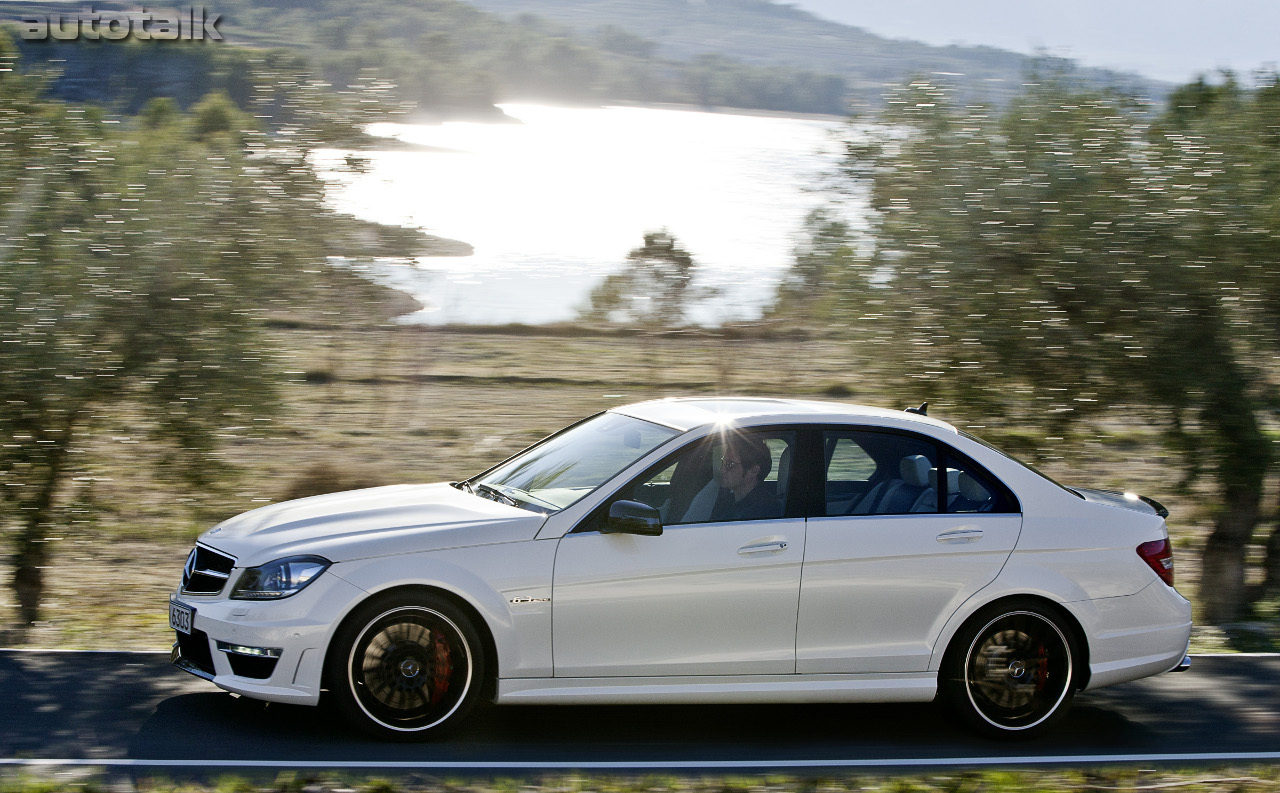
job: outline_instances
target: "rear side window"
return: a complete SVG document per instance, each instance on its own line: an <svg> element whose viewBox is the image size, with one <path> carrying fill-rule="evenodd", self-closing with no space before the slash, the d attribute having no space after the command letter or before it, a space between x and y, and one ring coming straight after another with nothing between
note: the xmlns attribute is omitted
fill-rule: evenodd
<svg viewBox="0 0 1280 793"><path fill-rule="evenodd" d="M827 515L881 515L937 512L939 503L932 477L937 469L937 446L930 441L913 435L871 431L841 431L824 431L823 449L826 460L824 494Z"/></svg>
<svg viewBox="0 0 1280 793"><path fill-rule="evenodd" d="M867 429L863 430L828 430L823 432L822 449L824 460L823 507L825 516L888 515L944 513L1007 513L1020 511L1017 501L1009 490L988 471L948 446L926 437L908 433Z"/></svg>
<svg viewBox="0 0 1280 793"><path fill-rule="evenodd" d="M945 512L952 513L1017 512L1016 503L1009 491L984 469L948 449L944 452L946 489L943 495ZM942 478L935 476L935 480Z"/></svg>

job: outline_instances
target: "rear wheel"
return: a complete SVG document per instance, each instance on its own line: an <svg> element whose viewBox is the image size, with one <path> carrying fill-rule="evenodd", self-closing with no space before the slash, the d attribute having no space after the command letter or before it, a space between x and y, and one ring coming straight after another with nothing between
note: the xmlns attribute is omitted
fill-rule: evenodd
<svg viewBox="0 0 1280 793"><path fill-rule="evenodd" d="M1028 737L1044 730L1066 711L1074 695L1074 647L1070 632L1062 625L1061 618L1040 604L1029 602L1012 602L982 611L954 639L943 667L943 695L949 706L978 731L997 737Z"/></svg>
<svg viewBox="0 0 1280 793"><path fill-rule="evenodd" d="M479 695L484 672L482 644L468 617L449 600L423 592L378 598L357 609L339 630L328 659L329 678L339 709L362 729L381 737L399 740L420 740L458 722L471 709Z"/></svg>

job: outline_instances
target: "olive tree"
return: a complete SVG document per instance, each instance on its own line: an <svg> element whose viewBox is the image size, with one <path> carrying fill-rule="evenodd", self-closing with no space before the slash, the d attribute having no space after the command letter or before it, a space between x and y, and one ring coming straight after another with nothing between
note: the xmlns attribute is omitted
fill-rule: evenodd
<svg viewBox="0 0 1280 793"><path fill-rule="evenodd" d="M217 430L271 407L270 356L263 351L256 332L261 311L324 274L316 268L343 225L325 204L324 185L308 164L306 147L274 141L226 97L211 97L185 115L163 100L134 120L116 123L90 108L43 99L39 82L15 70L13 48L0 44L0 129L0 431L0 525L11 539L13 583L23 624L37 619L50 553L47 538L87 435L131 406L142 407L138 431L167 452L158 459L167 470L199 485L215 475ZM272 99L296 115L317 115L317 103L305 95L300 99Z"/></svg>
<svg viewBox="0 0 1280 793"><path fill-rule="evenodd" d="M1246 549L1259 519L1260 498L1272 455L1262 420L1275 403L1269 364L1280 349L1275 319L1280 303L1280 200L1274 80L1253 95L1233 88L1211 109L1178 108L1159 118L1149 107L1119 95L1072 89L1055 79L1031 85L1006 108L953 104L945 89L919 80L892 93L880 124L851 133L845 175L871 190L874 251L861 267L847 267L837 310L866 351L880 350L936 393L1056 434L1107 405L1127 404L1164 426L1188 477L1211 476L1220 503L1206 548L1200 602L1208 620L1230 620L1246 606Z"/></svg>
<svg viewBox="0 0 1280 793"><path fill-rule="evenodd" d="M634 324L651 329L669 328L686 324L689 310L693 303L712 294L710 290L695 285L697 263L675 236L665 229L645 233L643 245L630 251L623 269L607 276L590 294L588 306L582 311L582 317L589 321L604 321L622 324Z"/></svg>

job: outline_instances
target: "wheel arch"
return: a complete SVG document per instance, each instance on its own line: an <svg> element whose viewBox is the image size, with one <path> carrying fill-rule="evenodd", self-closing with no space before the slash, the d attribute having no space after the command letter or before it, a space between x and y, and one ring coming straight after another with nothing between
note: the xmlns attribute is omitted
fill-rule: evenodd
<svg viewBox="0 0 1280 793"><path fill-rule="evenodd" d="M482 683L481 697L483 701L491 702L496 697L499 666L500 661L492 629L478 608L458 593L442 587L426 584L403 584L369 593L366 597L353 602L330 636L328 644L325 649L323 688L331 688L334 682L328 679L331 655L336 650L334 638L340 635L364 605L378 599L394 600L398 596L425 594L437 596L449 601L469 618L481 641L480 649L484 654L485 679Z"/></svg>
<svg viewBox="0 0 1280 793"><path fill-rule="evenodd" d="M976 605L968 611L967 615L952 627L947 634L945 649L940 653L935 653L940 677L948 667L948 662L956 652L962 652L957 643L957 638L968 635L989 609L1006 607L1035 605L1042 608L1056 616L1064 629L1070 633L1073 666L1076 670L1072 677L1073 689L1084 690L1088 686L1091 674L1089 644L1081 621L1066 605L1039 594L1025 593L1004 595Z"/></svg>

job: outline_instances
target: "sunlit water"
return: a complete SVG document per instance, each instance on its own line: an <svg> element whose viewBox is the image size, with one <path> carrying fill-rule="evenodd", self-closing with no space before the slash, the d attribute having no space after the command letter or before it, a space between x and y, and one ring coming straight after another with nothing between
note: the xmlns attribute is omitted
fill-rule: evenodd
<svg viewBox="0 0 1280 793"><path fill-rule="evenodd" d="M629 251L643 243L643 232L667 228L698 262L700 283L721 289L717 296L696 306L690 316L704 325L758 314L790 262L805 214L827 197L813 190L825 181L838 163L838 121L627 107L585 108L503 105L504 112L520 123L451 122L437 125L377 124L370 132L432 149L373 151L369 171L358 175L330 170L341 152L323 152L319 165L332 181L332 200L338 208L373 221L418 227L429 233L470 243L476 252L468 257L422 257L412 264L373 263L372 274L379 281L412 294L426 307L405 320L427 323L543 323L572 320L587 300L591 287L622 266Z"/></svg>

